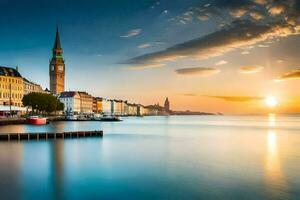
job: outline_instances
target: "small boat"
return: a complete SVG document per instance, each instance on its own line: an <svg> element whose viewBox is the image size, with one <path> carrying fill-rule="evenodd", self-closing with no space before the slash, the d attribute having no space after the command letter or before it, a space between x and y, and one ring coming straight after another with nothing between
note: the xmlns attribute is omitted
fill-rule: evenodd
<svg viewBox="0 0 300 200"><path fill-rule="evenodd" d="M67 117L66 115L66 120L71 121L76 121L78 118L78 116L74 115L68 115Z"/></svg>
<svg viewBox="0 0 300 200"><path fill-rule="evenodd" d="M101 117L100 121L122 121L119 117L115 116L112 116L109 115Z"/></svg>
<svg viewBox="0 0 300 200"><path fill-rule="evenodd" d="M47 124L47 118L36 116L31 116L27 118L27 123L31 124L32 125L43 125Z"/></svg>
<svg viewBox="0 0 300 200"><path fill-rule="evenodd" d="M80 115L77 117L77 121L88 121L88 117L84 115Z"/></svg>

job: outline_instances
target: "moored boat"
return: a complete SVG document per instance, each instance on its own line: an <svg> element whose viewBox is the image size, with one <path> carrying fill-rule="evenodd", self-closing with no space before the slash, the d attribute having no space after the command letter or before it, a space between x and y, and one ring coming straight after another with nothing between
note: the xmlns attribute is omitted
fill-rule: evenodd
<svg viewBox="0 0 300 200"><path fill-rule="evenodd" d="M78 117L77 115L68 115L67 117L66 115L66 120L69 121L75 121L79 118Z"/></svg>
<svg viewBox="0 0 300 200"><path fill-rule="evenodd" d="M32 116L27 118L27 123L31 124L32 125L43 125L47 124L47 118L36 116Z"/></svg>
<svg viewBox="0 0 300 200"><path fill-rule="evenodd" d="M112 116L109 115L101 117L100 121L122 121L119 117L115 116Z"/></svg>

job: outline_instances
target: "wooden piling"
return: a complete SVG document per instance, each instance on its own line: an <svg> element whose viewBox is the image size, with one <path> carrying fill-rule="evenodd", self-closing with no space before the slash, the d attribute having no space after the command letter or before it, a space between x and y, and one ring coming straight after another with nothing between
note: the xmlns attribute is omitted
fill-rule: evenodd
<svg viewBox="0 0 300 200"><path fill-rule="evenodd" d="M46 133L16 133L0 134L0 141L19 141L23 140L32 141L37 140L37 141L41 140L56 139L75 138L79 138L98 137L103 137L103 131L76 131L72 132L68 132L56 133L57 132L50 133L44 132Z"/></svg>

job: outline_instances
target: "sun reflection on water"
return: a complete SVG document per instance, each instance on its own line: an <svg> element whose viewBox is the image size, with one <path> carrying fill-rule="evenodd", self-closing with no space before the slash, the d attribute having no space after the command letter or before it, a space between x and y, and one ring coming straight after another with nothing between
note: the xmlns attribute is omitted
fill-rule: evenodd
<svg viewBox="0 0 300 200"><path fill-rule="evenodd" d="M267 138L268 136L267 142L268 140L268 151L269 155L273 155L277 153L276 150L277 152L277 137L275 132L274 131L270 131L269 130L268 134Z"/></svg>
<svg viewBox="0 0 300 200"><path fill-rule="evenodd" d="M269 130L267 134L267 150L266 155L265 172L266 186L268 193L272 199L275 198L275 199L280 198L287 198L287 186L284 174L282 168L281 164L282 165L279 154L278 137L277 133L273 130Z"/></svg>
<svg viewBox="0 0 300 200"><path fill-rule="evenodd" d="M276 114L270 113L268 116L268 123L269 127L275 127L276 125Z"/></svg>

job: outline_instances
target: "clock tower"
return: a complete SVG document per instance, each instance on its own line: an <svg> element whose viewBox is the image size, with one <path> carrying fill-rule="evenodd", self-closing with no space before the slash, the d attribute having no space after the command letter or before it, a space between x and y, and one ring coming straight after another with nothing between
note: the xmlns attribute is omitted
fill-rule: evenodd
<svg viewBox="0 0 300 200"><path fill-rule="evenodd" d="M54 94L58 94L64 91L65 81L65 65L64 60L62 56L63 51L61 47L59 31L57 27L56 36L56 37L53 49L52 48L53 54L52 58L50 61L49 71L50 77L50 91Z"/></svg>

